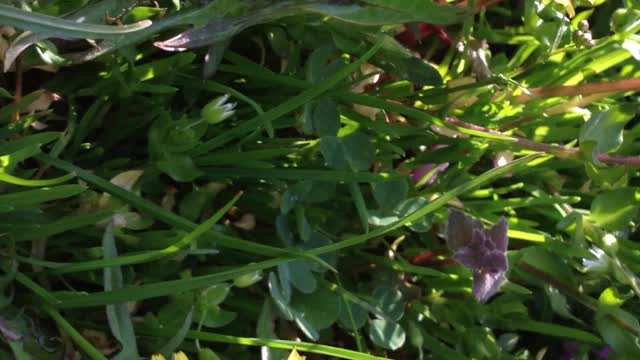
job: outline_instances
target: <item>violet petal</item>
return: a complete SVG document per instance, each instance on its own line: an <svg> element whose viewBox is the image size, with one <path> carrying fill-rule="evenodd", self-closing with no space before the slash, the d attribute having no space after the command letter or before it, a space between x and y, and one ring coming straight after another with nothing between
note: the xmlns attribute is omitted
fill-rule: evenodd
<svg viewBox="0 0 640 360"><path fill-rule="evenodd" d="M472 240L473 229L482 229L482 224L478 221L467 216L461 211L454 209L450 209L449 212L447 228L447 244L450 250L454 252L468 244Z"/></svg>
<svg viewBox="0 0 640 360"><path fill-rule="evenodd" d="M492 228L488 230L488 234L496 248L501 251L506 251L508 246L507 227L508 226L505 218L502 216L498 223L495 224Z"/></svg>
<svg viewBox="0 0 640 360"><path fill-rule="evenodd" d="M498 291L500 287L506 280L506 278L503 272L494 272L483 268L482 270L474 271L473 280L472 294L478 303L484 303L494 295Z"/></svg>

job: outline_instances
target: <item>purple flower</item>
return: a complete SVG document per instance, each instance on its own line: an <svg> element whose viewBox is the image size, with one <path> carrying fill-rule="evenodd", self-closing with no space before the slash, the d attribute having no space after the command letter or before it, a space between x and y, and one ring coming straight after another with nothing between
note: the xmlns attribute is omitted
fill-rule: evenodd
<svg viewBox="0 0 640 360"><path fill-rule="evenodd" d="M459 210L450 209L447 228L447 244L450 250L454 253L453 258L458 262L473 272L473 283L472 294L478 303L484 303L499 290L500 286L506 281L506 273L508 269L508 263L506 257L506 252L508 244L506 219L502 218L492 229L485 229L480 222L469 217Z"/></svg>
<svg viewBox="0 0 640 360"><path fill-rule="evenodd" d="M443 173L449 166L449 163L444 163L440 165L436 166L435 164L430 163L412 170L410 176L413 183L420 186L429 186L433 184L437 178L439 174Z"/></svg>
<svg viewBox="0 0 640 360"><path fill-rule="evenodd" d="M11 327L6 321L6 320L1 317L0 318L0 334L6 339L11 341L15 341L21 339L22 335L20 334Z"/></svg>
<svg viewBox="0 0 640 360"><path fill-rule="evenodd" d="M564 351L560 358L560 360L575 360L578 356L580 353L580 345L574 342L567 342L569 343L564 343L563 346Z"/></svg>
<svg viewBox="0 0 640 360"><path fill-rule="evenodd" d="M598 359L603 359L601 360L607 359L612 355L612 351L611 347L607 346L605 346L599 351L598 352Z"/></svg>

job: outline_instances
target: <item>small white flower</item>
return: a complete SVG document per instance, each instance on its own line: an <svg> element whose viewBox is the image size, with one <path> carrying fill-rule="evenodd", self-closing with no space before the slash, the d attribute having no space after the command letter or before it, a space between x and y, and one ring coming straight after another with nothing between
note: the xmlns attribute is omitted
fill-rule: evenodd
<svg viewBox="0 0 640 360"><path fill-rule="evenodd" d="M202 117L207 123L211 124L220 123L234 114L234 109L237 103L226 103L229 98L229 94L224 95L214 99L204 106L201 112Z"/></svg>
<svg viewBox="0 0 640 360"><path fill-rule="evenodd" d="M502 151L498 153L497 153L494 159L494 167L502 167L508 164L513 161L514 157L513 153L509 151Z"/></svg>
<svg viewBox="0 0 640 360"><path fill-rule="evenodd" d="M589 251L594 257L596 259L583 259L582 264L588 272L602 272L600 273L608 272L610 265L610 258L601 248L592 247Z"/></svg>

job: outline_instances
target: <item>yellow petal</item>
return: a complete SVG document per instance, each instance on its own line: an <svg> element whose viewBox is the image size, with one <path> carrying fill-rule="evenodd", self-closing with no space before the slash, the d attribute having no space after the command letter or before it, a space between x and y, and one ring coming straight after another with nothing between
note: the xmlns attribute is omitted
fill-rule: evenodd
<svg viewBox="0 0 640 360"><path fill-rule="evenodd" d="M288 360L305 360L306 358L306 357L299 355L297 351L294 348L290 354L288 358Z"/></svg>
<svg viewBox="0 0 640 360"><path fill-rule="evenodd" d="M564 7L566 11L570 18L573 18L575 15L575 10L573 5L572 0L553 0L557 3Z"/></svg>
<svg viewBox="0 0 640 360"><path fill-rule="evenodd" d="M155 354L151 356L151 360L166 360L166 359L163 355L159 354Z"/></svg>
<svg viewBox="0 0 640 360"><path fill-rule="evenodd" d="M189 360L185 353L180 351L181 352L174 353L173 356L173 360Z"/></svg>

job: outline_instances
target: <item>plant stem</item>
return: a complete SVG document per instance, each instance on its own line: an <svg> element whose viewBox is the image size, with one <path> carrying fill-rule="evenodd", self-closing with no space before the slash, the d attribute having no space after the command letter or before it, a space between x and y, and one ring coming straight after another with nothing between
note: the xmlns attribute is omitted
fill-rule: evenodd
<svg viewBox="0 0 640 360"><path fill-rule="evenodd" d="M633 91L640 91L640 79L626 79L617 81L598 83L589 83L577 85L567 86L533 88L529 89L531 96L527 95L520 95L514 100L519 103L525 103L535 98L568 97L583 95L591 95L605 93L611 93Z"/></svg>
<svg viewBox="0 0 640 360"><path fill-rule="evenodd" d="M539 152L543 152L560 158L581 161L580 149L576 148L570 148L562 146L540 143L523 138L514 136L509 136L512 140L513 144L521 148ZM623 165L627 166L640 167L640 156L618 156L599 153L594 155L594 158L603 163L609 165ZM467 123L451 117L445 120L446 124L475 131L482 132L490 135L503 136L507 136L498 131L488 129L478 125Z"/></svg>

